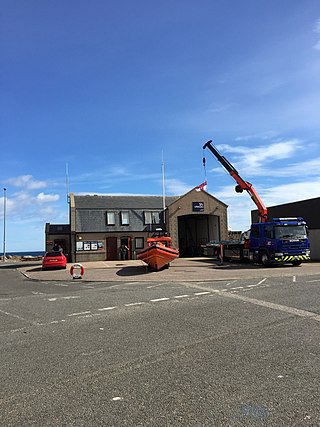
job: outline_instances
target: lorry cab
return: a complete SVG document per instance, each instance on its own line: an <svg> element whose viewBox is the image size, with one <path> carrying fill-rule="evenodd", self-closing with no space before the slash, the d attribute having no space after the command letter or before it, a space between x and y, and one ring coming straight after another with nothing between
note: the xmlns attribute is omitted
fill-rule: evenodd
<svg viewBox="0 0 320 427"><path fill-rule="evenodd" d="M251 225L250 238L250 252L253 260L266 266L272 264L288 262L298 266L303 261L310 259L310 248L307 233L307 229L305 221L300 217L294 218L273 218L272 221L261 223L255 223Z"/></svg>

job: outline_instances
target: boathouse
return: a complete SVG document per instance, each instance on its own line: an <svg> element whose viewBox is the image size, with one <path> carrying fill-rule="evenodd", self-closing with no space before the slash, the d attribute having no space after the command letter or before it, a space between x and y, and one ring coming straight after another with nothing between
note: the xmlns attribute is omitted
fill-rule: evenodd
<svg viewBox="0 0 320 427"><path fill-rule="evenodd" d="M116 260L121 259L121 248L128 248L125 255L127 259L135 259L138 250L145 246L147 237L151 236L154 231L159 228L166 231L171 235L174 246L179 248L181 257L202 256L202 246L210 241L227 239L228 235L227 212L227 205L205 191L198 191L194 189L181 196L169 196L164 199L160 196L124 196L102 195L80 195L70 194L70 224L64 229L62 225L46 224L46 250L50 251L56 241L64 242L64 250L68 255L69 261L74 262L109 260ZM60 230L66 234L56 234Z"/></svg>

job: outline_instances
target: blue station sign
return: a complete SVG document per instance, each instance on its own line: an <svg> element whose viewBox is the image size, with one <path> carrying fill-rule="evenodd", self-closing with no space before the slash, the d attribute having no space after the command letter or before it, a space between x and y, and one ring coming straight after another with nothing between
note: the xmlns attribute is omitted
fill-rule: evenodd
<svg viewBox="0 0 320 427"><path fill-rule="evenodd" d="M192 202L192 211L195 212L204 212L204 202Z"/></svg>

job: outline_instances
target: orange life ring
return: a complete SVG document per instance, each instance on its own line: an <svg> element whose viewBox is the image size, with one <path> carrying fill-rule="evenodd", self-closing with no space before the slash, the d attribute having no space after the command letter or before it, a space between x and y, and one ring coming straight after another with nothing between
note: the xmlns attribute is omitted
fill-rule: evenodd
<svg viewBox="0 0 320 427"><path fill-rule="evenodd" d="M78 277L78 275L74 275L74 269L76 268L80 268L80 276L82 277L84 274L84 270L85 272L83 265L79 263L75 263L77 264L73 264L70 269L70 274L74 277Z"/></svg>

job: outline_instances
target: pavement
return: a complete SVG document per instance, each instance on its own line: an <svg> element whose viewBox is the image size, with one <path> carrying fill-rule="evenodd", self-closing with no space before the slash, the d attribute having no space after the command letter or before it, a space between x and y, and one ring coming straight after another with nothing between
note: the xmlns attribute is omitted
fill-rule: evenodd
<svg viewBox="0 0 320 427"><path fill-rule="evenodd" d="M277 277L307 275L315 275L320 273L320 262L310 262L294 267L290 264L266 268L258 265L235 262L229 262L221 265L217 260L207 257L197 258L178 258L171 263L169 268L157 272L149 269L145 263L139 260L119 261L106 261L86 262L82 263L84 270L84 274L81 280L93 282L109 282L120 281L130 282L153 281L161 281L172 282L176 281L191 282L196 282L218 280L233 280L241 278L270 277ZM70 270L73 264L68 264L66 270L52 270L42 271L41 267L41 263L17 264L16 268L26 277L33 280L46 281L74 281L80 279L73 279Z"/></svg>

